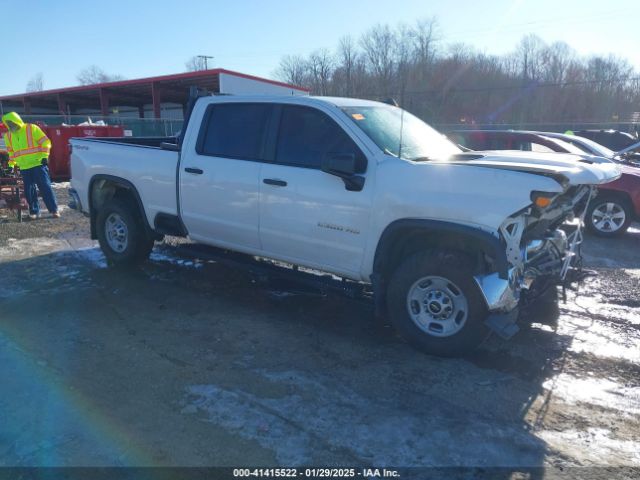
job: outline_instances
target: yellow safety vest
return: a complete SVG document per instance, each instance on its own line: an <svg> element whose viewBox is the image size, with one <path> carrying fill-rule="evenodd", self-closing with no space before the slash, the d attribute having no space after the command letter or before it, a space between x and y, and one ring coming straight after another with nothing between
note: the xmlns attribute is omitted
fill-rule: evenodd
<svg viewBox="0 0 640 480"><path fill-rule="evenodd" d="M27 170L41 165L43 159L48 158L51 147L51 141L37 125L33 124L24 123L17 114L10 115L13 118L7 118L10 114L3 116L3 121L9 119L22 127L16 132L9 131L3 136L9 157L9 165L16 165L22 170Z"/></svg>

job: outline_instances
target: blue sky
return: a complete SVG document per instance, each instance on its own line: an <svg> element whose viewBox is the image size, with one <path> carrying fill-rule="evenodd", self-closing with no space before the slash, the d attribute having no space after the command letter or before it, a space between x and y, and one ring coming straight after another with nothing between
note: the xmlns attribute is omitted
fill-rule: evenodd
<svg viewBox="0 0 640 480"><path fill-rule="evenodd" d="M523 34L536 33L546 41L565 40L581 54L610 53L626 58L640 71L640 32L637 14L637 0L600 1L596 0L367 0L322 0L317 2L281 0L260 1L254 0L140 0L96 2L69 0L48 1L30 0L28 12L23 12L23 1L0 0L3 39L12 39L3 45L0 81L0 95L23 92L29 79L42 71L46 89L75 85L77 72L93 63L108 72L132 78L182 72L186 60L196 54L214 55L213 65L256 75L271 77L281 57L286 54L306 54L318 48L334 48L341 36L350 34L355 37L377 23L411 23L420 18L436 16L440 25L443 43L466 42L487 53L504 53L513 49ZM23 28L19 19L26 17L39 19Z"/></svg>

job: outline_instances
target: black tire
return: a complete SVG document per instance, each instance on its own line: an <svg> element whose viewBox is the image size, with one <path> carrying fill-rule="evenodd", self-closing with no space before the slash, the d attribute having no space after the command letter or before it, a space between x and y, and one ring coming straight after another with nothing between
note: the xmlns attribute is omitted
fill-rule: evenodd
<svg viewBox="0 0 640 480"><path fill-rule="evenodd" d="M402 261L391 276L387 291L387 303L390 320L399 333L411 344L426 353L439 356L451 357L464 355L469 353L487 338L489 330L484 322L488 314L485 301L473 277L469 258L463 254L450 251L426 251L411 255ZM430 320L428 328L421 328L415 323L410 315L410 308L415 307L415 300L410 302L408 296L414 285L421 279L428 276L439 277L449 282L466 297L466 319L458 331L448 336L437 336L427 331L439 326L437 321ZM428 313L427 309L432 307L426 299L421 307ZM426 290L429 294L433 291Z"/></svg>
<svg viewBox="0 0 640 480"><path fill-rule="evenodd" d="M591 200L588 210L585 217L585 223L588 231L598 236L608 238L616 237L624 234L628 229L633 219L633 209L627 200L620 196L608 193L601 193ZM596 223L597 218L603 218L596 214L594 219L594 212L601 211L602 208L607 208L607 203L613 208L613 212L623 212L625 216L624 221L619 225L614 221L606 222L601 226Z"/></svg>
<svg viewBox="0 0 640 480"><path fill-rule="evenodd" d="M137 208L129 203L120 199L111 199L98 212L96 219L96 230L100 246L110 264L117 266L135 265L147 259L154 245L154 240L148 236ZM126 229L126 240L119 243L125 247L119 249L114 248L108 238L108 228L107 223L115 218L121 219Z"/></svg>

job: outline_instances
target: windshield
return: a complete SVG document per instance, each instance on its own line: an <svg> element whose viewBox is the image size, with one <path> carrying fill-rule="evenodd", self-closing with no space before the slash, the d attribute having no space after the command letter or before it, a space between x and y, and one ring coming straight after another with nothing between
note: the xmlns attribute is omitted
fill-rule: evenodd
<svg viewBox="0 0 640 480"><path fill-rule="evenodd" d="M542 136L546 140L552 142L566 150L566 152L574 154L585 155L583 154L587 153L591 154L580 147L566 141L556 138L552 137Z"/></svg>
<svg viewBox="0 0 640 480"><path fill-rule="evenodd" d="M341 108L351 119L381 150L387 154L409 160L419 161L437 159L445 159L462 151L444 136L415 116L399 108L390 106L372 106L370 107L347 107Z"/></svg>
<svg viewBox="0 0 640 480"><path fill-rule="evenodd" d="M573 138L566 140L589 153L594 153L594 154L608 158L614 158L615 152L600 144L590 139L586 138Z"/></svg>

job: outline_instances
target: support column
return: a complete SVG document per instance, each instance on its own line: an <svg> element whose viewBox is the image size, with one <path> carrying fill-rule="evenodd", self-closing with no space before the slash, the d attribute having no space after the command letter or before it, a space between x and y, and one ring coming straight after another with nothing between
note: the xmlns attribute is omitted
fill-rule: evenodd
<svg viewBox="0 0 640 480"><path fill-rule="evenodd" d="M101 88L99 91L100 103L101 113L103 117L108 117L110 112L109 111L109 95L107 91L105 89Z"/></svg>
<svg viewBox="0 0 640 480"><path fill-rule="evenodd" d="M153 106L154 118L160 119L161 115L161 94L160 87L156 83L152 83L152 96Z"/></svg>
<svg viewBox="0 0 640 480"><path fill-rule="evenodd" d="M23 104L24 114L27 115L31 115L31 101L25 97L23 97Z"/></svg>
<svg viewBox="0 0 640 480"><path fill-rule="evenodd" d="M67 115L67 108L68 106L63 96L59 94L58 93L57 98L59 114L62 115Z"/></svg>

